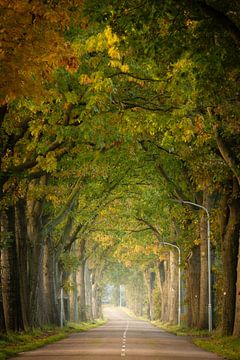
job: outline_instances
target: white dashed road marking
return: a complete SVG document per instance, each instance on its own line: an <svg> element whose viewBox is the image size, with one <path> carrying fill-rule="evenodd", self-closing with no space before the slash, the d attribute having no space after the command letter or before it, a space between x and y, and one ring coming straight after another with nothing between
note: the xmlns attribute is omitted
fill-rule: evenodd
<svg viewBox="0 0 240 360"><path fill-rule="evenodd" d="M126 355L126 337L129 326L129 321L127 321L126 329L125 330L123 334L122 346L121 353L121 357L125 357Z"/></svg>

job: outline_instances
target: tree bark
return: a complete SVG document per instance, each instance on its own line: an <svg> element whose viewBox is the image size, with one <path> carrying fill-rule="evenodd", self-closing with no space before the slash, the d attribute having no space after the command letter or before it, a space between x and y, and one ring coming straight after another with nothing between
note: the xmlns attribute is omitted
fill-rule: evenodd
<svg viewBox="0 0 240 360"><path fill-rule="evenodd" d="M233 188L231 198L228 204L229 211L228 212L228 217L226 226L222 241L222 250L223 272L223 289L222 316L222 335L232 335L234 326L235 313L236 297L237 266L238 251L239 245L240 216L240 203L239 188L237 180L234 177L233 182Z"/></svg>
<svg viewBox="0 0 240 360"><path fill-rule="evenodd" d="M91 280L91 276L88 265L88 261L86 261L85 268L85 275L86 293L86 298L87 316L88 320L93 320L92 303L92 291Z"/></svg>
<svg viewBox="0 0 240 360"><path fill-rule="evenodd" d="M28 256L28 240L27 229L26 206L26 200L21 199L16 203L15 208L16 234L16 246L18 261L19 284L20 290L21 309L22 313L23 328L26 332L30 326L29 321L29 294L30 290L29 285Z"/></svg>
<svg viewBox="0 0 240 360"><path fill-rule="evenodd" d="M205 212L203 212L200 221L200 267L201 271L200 272L200 287L199 316L198 329L204 329L208 328L208 248L207 225L207 218ZM208 209L209 207L209 196L205 191L203 194L203 201L202 205Z"/></svg>
<svg viewBox="0 0 240 360"><path fill-rule="evenodd" d="M239 185L240 187L240 180L239 163L235 157L232 153L231 149L229 147L224 141L222 137L220 135L218 129L215 134L218 147L219 150L223 158L228 166L231 170L233 174L234 175L235 175Z"/></svg>
<svg viewBox="0 0 240 360"><path fill-rule="evenodd" d="M237 273L236 292L236 300L235 315L234 328L233 335L239 337L240 337L240 236L239 238L239 243L238 260Z"/></svg>
<svg viewBox="0 0 240 360"><path fill-rule="evenodd" d="M163 257L165 258L161 260L160 259L159 270L159 280L161 283L161 285L159 285L159 290L161 287L161 293L160 291L161 297L161 303L160 320L163 322L168 322L169 320L169 312L170 314L169 301L169 253Z"/></svg>
<svg viewBox="0 0 240 360"><path fill-rule="evenodd" d="M176 257L172 250L171 252L170 250L169 259L169 300L170 304L169 309L169 321L172 325L177 323L177 315L178 295L178 279L176 261Z"/></svg>
<svg viewBox="0 0 240 360"><path fill-rule="evenodd" d="M30 278L30 321L31 326L36 327L42 326L47 321L44 306L43 272L44 258L44 240L42 232L42 213L43 201L37 201L32 200L27 202L28 212L28 235L30 243L31 250L30 255L31 260L29 264Z"/></svg>
<svg viewBox="0 0 240 360"><path fill-rule="evenodd" d="M147 295L148 303L147 314L149 319L152 320L154 319L153 299L153 295L154 279L154 273L152 272L148 269L147 269L145 270L144 271L144 276L145 284L147 288Z"/></svg>
<svg viewBox="0 0 240 360"><path fill-rule="evenodd" d="M78 274L79 272L79 320L81 321L85 321L87 320L86 307L86 299L85 280L85 261L83 258L79 267Z"/></svg>
<svg viewBox="0 0 240 360"><path fill-rule="evenodd" d="M44 292L43 296L45 313L46 313L45 318L46 323L53 325L60 325L60 313L57 298L57 289L56 266L56 257L54 252L54 248L50 237L48 237L47 241L44 247L44 276L43 280L44 282L43 286Z"/></svg>
<svg viewBox="0 0 240 360"><path fill-rule="evenodd" d="M187 302L188 306L187 317L187 323L189 327L195 328L198 326L199 316L199 308L200 286L200 251L199 246L195 246L192 250L190 255L187 260L187 277L186 281L187 291Z"/></svg>
<svg viewBox="0 0 240 360"><path fill-rule="evenodd" d="M3 237L3 247L1 251L1 274L2 296L5 326L7 331L17 331L23 328L22 319L20 299L19 288L19 275L17 270L18 268L18 264L16 248L15 225L15 214L13 206L9 206L9 208L1 213L1 233Z"/></svg>
<svg viewBox="0 0 240 360"><path fill-rule="evenodd" d="M2 286L1 275L0 278L0 332L4 332L6 330L4 316L3 302L2 293ZM0 252L0 275L1 273L1 267L2 269L1 260L1 249ZM2 242L2 235L1 237L1 244Z"/></svg>

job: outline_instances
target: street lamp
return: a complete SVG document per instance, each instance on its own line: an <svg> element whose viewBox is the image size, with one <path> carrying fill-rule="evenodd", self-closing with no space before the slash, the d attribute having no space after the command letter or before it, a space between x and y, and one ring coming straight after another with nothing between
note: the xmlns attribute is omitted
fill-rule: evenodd
<svg viewBox="0 0 240 360"><path fill-rule="evenodd" d="M189 204L202 209L206 212L207 216L207 238L208 258L208 329L210 333L212 330L212 303L211 298L212 300L211 289L211 254L210 235L210 217L209 212L207 208L201 205L188 201L183 201L183 200L179 202L183 204Z"/></svg>
<svg viewBox="0 0 240 360"><path fill-rule="evenodd" d="M163 241L162 244L164 245L168 245L173 247L177 249L178 251L178 268L179 266L178 273L178 324L180 327L181 319L181 267L180 269L181 261L181 252L180 248L176 245Z"/></svg>

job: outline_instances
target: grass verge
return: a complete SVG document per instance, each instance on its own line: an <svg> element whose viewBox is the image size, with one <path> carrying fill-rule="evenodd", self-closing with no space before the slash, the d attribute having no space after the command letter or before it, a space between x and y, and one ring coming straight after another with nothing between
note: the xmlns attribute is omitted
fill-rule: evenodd
<svg viewBox="0 0 240 360"><path fill-rule="evenodd" d="M165 324L158 321L151 322L156 326L167 331L176 335L183 336L190 336L193 343L202 348L208 351L213 352L229 360L240 360L240 338L230 336L226 337L222 337L216 330L210 333L206 330L202 330L192 329L186 327L175 325Z"/></svg>
<svg viewBox="0 0 240 360"><path fill-rule="evenodd" d="M94 328L104 324L107 321L101 320L96 320L96 321L80 323L68 323L68 325L62 328L57 327L53 328L48 327L41 329L36 329L30 332L15 333L13 332L5 334L0 334L0 360L4 360L17 355L18 353L33 350L37 348L41 347L47 344L53 343L62 339L66 338L69 334L79 332L86 331Z"/></svg>

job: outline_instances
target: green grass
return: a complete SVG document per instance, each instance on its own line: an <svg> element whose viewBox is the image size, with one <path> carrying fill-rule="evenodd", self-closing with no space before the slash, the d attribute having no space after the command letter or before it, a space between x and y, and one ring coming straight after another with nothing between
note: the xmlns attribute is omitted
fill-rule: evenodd
<svg viewBox="0 0 240 360"><path fill-rule="evenodd" d="M206 350L213 352L230 360L240 360L240 338L232 337L222 337L214 336L209 338L203 339L194 339L194 343L198 346Z"/></svg>
<svg viewBox="0 0 240 360"><path fill-rule="evenodd" d="M192 342L198 346L206 350L217 354L229 360L240 360L240 338L232 337L231 336L225 337L221 336L218 331L214 331L210 333L206 330L202 330L192 329L182 326L166 324L162 323L158 321L151 322L156 326L169 332L179 336L189 336L192 338Z"/></svg>
<svg viewBox="0 0 240 360"><path fill-rule="evenodd" d="M18 353L33 350L37 348L41 347L47 344L53 343L67 337L70 333L86 331L99 326L106 322L102 320L96 320L98 321L79 323L68 323L68 325L63 328L53 328L47 327L41 330L36 329L30 332L15 333L11 332L6 334L0 334L0 360L4 360L17 355Z"/></svg>

